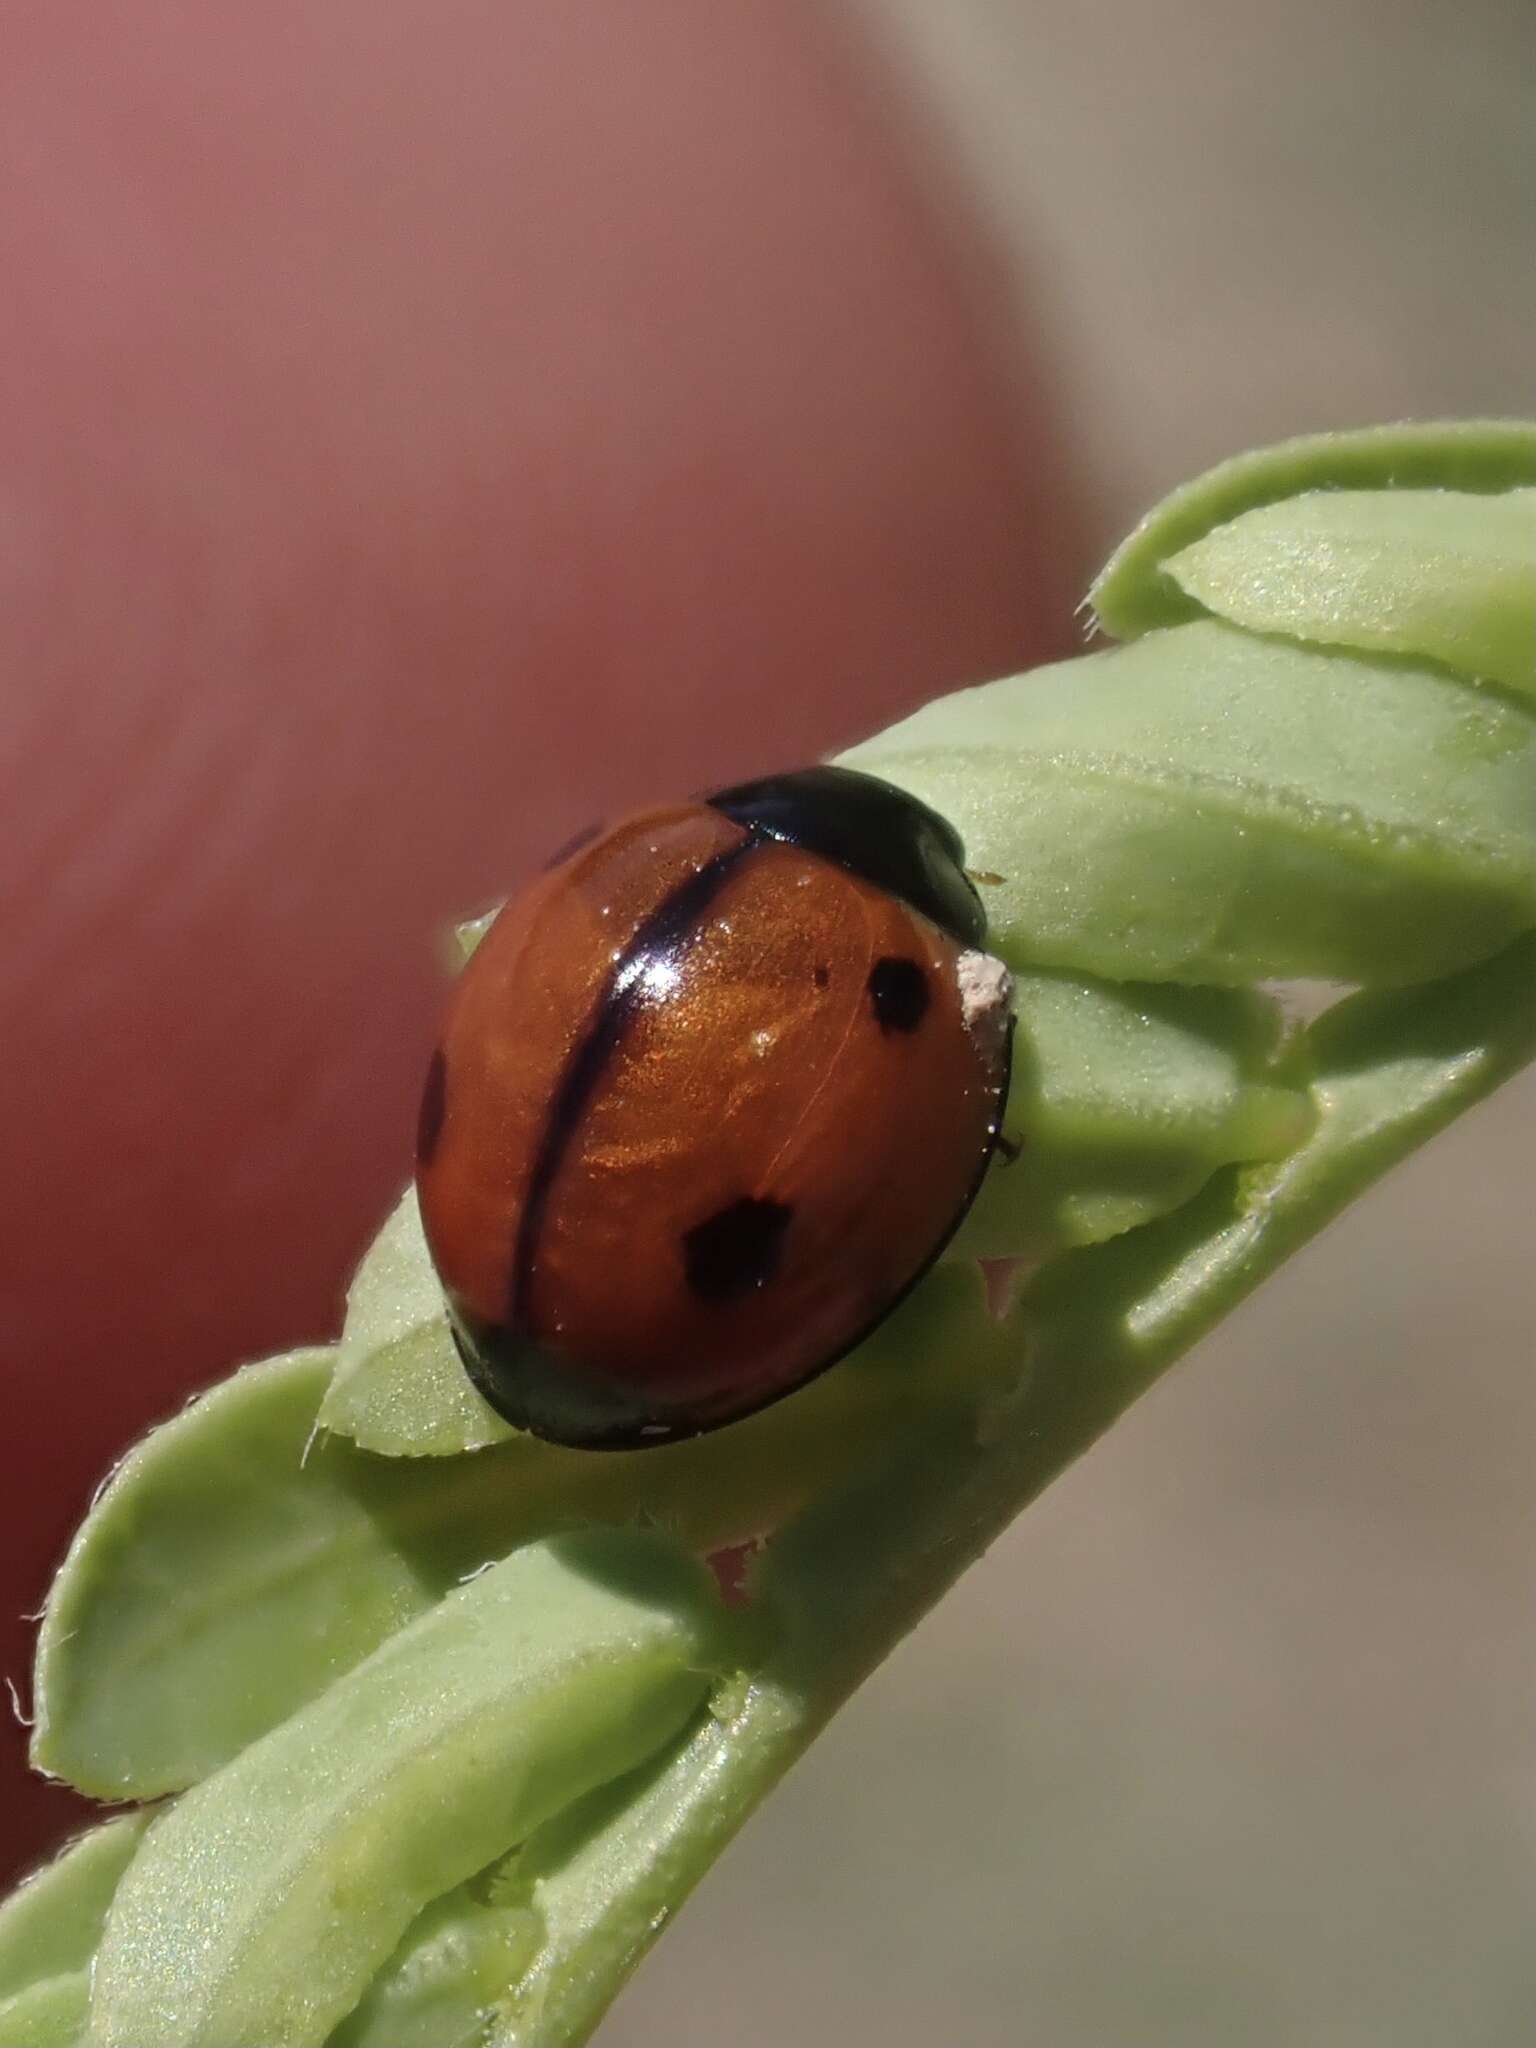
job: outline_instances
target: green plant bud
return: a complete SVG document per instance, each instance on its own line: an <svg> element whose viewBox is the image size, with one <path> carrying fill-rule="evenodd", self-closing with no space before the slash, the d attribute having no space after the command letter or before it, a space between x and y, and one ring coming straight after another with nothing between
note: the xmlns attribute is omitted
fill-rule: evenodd
<svg viewBox="0 0 1536 2048"><path fill-rule="evenodd" d="M1125 640L1199 616L1201 606L1166 571L1169 560L1216 528L1258 508L1306 493L1329 491L1425 490L1470 493L1502 492L1536 484L1536 422L1515 420L1476 420L1401 424L1300 437L1231 458L1174 490L1148 513L1115 552L1091 588L1089 602L1105 632Z"/></svg>

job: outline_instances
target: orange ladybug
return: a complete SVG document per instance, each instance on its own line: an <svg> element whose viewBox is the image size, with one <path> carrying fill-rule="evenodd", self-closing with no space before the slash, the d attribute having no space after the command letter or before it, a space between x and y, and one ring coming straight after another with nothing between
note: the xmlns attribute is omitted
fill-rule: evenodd
<svg viewBox="0 0 1536 2048"><path fill-rule="evenodd" d="M1007 974L980 950L986 922L952 826L901 790L852 770L815 768L644 811L575 843L496 918L461 976L424 1090L416 1165L422 1219L462 1359L486 1399L512 1423L563 1444L618 1449L675 1440L723 1425L788 1394L848 1352L883 1319L937 1257L975 1197L996 1141L1010 1067Z"/></svg>

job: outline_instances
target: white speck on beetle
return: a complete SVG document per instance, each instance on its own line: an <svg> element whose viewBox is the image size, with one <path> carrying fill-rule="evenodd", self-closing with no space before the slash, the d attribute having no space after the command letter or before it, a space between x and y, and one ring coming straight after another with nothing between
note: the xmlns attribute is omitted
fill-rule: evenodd
<svg viewBox="0 0 1536 2048"><path fill-rule="evenodd" d="M1012 977L1002 962L978 950L968 950L961 955L957 964L957 977L965 1026L984 1043L995 1042L1006 1026L1013 986Z"/></svg>

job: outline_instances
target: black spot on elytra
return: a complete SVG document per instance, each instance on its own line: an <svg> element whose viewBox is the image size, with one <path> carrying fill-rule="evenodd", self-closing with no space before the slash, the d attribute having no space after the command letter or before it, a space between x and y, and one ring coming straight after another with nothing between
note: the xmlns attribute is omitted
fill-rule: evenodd
<svg viewBox="0 0 1536 2048"><path fill-rule="evenodd" d="M693 1293L706 1301L729 1301L762 1288L775 1277L781 1260L784 1237L794 1212L789 1206L770 1199L743 1197L722 1209L683 1235L686 1280Z"/></svg>
<svg viewBox="0 0 1536 2048"><path fill-rule="evenodd" d="M869 975L867 985L875 1018L882 1032L911 1033L919 1027L929 1007L930 993L927 975L917 962L903 957L887 956L878 960Z"/></svg>
<svg viewBox="0 0 1536 2048"><path fill-rule="evenodd" d="M830 982L830 970L825 964L818 964L813 971L813 978L815 985L818 989L826 989Z"/></svg>
<svg viewBox="0 0 1536 2048"><path fill-rule="evenodd" d="M447 1067L444 1051L439 1047L434 1053L428 1069L420 1106L417 1135L416 1158L419 1167L429 1166L434 1155L441 1135L445 1113Z"/></svg>

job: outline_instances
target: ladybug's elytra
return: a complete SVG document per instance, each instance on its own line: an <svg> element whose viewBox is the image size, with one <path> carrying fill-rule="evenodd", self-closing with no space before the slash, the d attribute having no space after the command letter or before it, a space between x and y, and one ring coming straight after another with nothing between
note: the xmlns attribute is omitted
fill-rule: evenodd
<svg viewBox="0 0 1536 2048"><path fill-rule="evenodd" d="M743 1416L792 1391L849 1351L896 1305L942 1250L975 1196L996 1140L1011 1058L1006 974L979 949L986 922L953 828L917 800L870 776L824 767L747 784L707 799L642 811L575 843L493 922L460 979L424 1094L416 1167L422 1219L463 1361L487 1400L512 1423L563 1444L620 1449L691 1436Z"/></svg>

